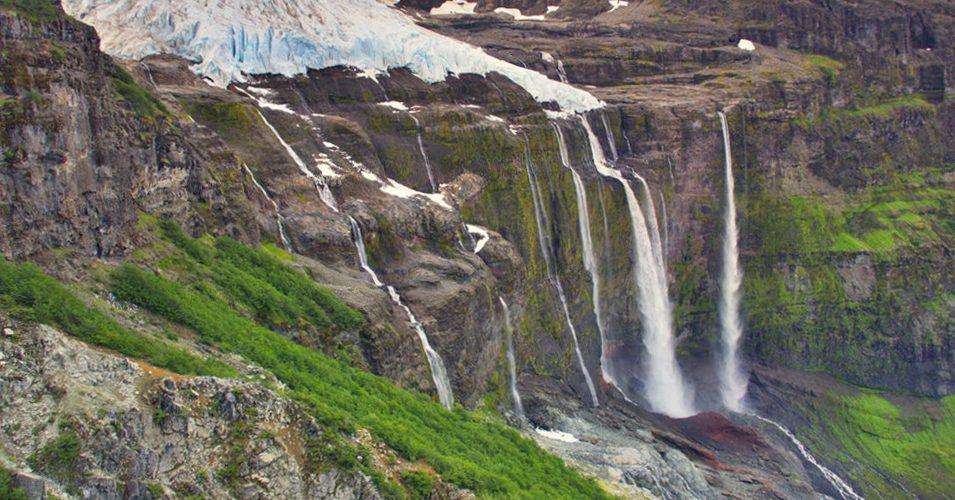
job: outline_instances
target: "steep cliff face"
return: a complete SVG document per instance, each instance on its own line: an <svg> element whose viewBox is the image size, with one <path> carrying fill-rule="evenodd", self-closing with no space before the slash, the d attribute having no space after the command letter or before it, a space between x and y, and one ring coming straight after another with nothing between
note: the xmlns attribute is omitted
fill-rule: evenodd
<svg viewBox="0 0 955 500"><path fill-rule="evenodd" d="M205 227L253 239L259 236L254 226L238 229L233 221L249 216L244 193L231 189L219 180L240 175L240 171L218 141L199 142L194 127L176 119L162 103L144 91L122 66L98 51L99 39L93 29L63 15L57 8L35 20L16 14L5 3L0 13L1 87L3 168L0 177L4 199L2 249L6 255L29 256L56 247L73 246L93 255L121 255L136 247L134 226L139 209L163 214L182 220L196 221L198 211L207 210Z"/></svg>
<svg viewBox="0 0 955 500"><path fill-rule="evenodd" d="M511 305L518 390L525 395L530 425L580 434L587 444L565 446L551 439L544 445L629 494L806 496L810 489L836 494L811 462L793 478L779 471L802 463L773 428L753 419L705 414L683 422L632 409L622 398L646 407L646 319L641 310L631 217L622 184L599 173L594 145L637 193L641 210L655 215L674 315L678 360L696 389L696 410L720 408L711 382L719 332L716 309L723 206L723 146L715 110L726 109L733 143L744 275L745 354L752 365L823 371L852 384L933 397L951 395L955 362L952 245L955 109L945 95L954 55L943 41L953 27L951 8L931 1L869 4L773 2L752 6L706 2L656 4L585 1L477 2L474 16L422 16L420 25L485 48L488 54L586 90L607 103L607 108L573 115L499 72L451 74L432 82L401 66L373 75L340 65L294 75L258 74L221 89L196 76L189 61L170 54L117 62L98 51L96 32L57 11L37 18L0 3L0 42L4 218L0 246L5 256L39 261L57 276L100 291L103 271L63 263L58 251L102 258L108 267L127 261L175 278L217 299L225 296L243 317L272 317L210 285L209 261L169 249L156 229L156 216L178 220L202 246L228 235L288 261L360 311L368 323L328 332L276 321L266 326L297 342L424 392L436 393L433 359L426 357L418 326L445 365L455 400L466 407L511 412L504 303ZM281 492L306 495L341 480L357 498L367 493L367 478L347 474L300 479L304 466L285 462ZM813 420L772 407L780 378L759 378L758 409L800 429ZM857 484L867 477L824 442L834 432L809 435L811 443ZM600 295L587 268L580 222L587 215ZM887 473L873 453L852 457L903 483L909 471ZM538 22L493 12L498 6L545 18ZM444 2L401 2L421 15ZM177 383L171 396L177 408L192 405ZM735 46L740 37L758 42L754 53ZM95 463L115 484L125 474ZM356 244L360 233L368 260L362 263ZM758 448L762 463L747 454L746 446ZM287 407L279 420L298 422ZM211 444L210 457L229 453ZM592 409L591 385L601 409Z"/></svg>

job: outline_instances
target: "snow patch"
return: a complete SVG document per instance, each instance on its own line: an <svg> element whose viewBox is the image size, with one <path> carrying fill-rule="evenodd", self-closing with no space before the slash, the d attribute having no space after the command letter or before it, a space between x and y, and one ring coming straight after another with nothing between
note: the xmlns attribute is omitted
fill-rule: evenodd
<svg viewBox="0 0 955 500"><path fill-rule="evenodd" d="M378 183L381 191L392 196L404 199L411 199L417 197L423 197L440 206L448 210L453 210L452 206L448 203L444 195L440 193L424 193L413 189L389 178L382 179L375 174L367 170L362 170L361 175L367 180Z"/></svg>
<svg viewBox="0 0 955 500"><path fill-rule="evenodd" d="M609 1L611 8L608 12L612 12L616 10L621 7L625 7L629 5L629 2L626 0L609 0Z"/></svg>
<svg viewBox="0 0 955 500"><path fill-rule="evenodd" d="M737 45L739 49L746 51L751 52L755 50L755 44L751 41L747 39L741 39Z"/></svg>
<svg viewBox="0 0 955 500"><path fill-rule="evenodd" d="M384 102L378 103L379 105L389 107L396 110L403 111L407 111L409 110L408 106L401 102L395 101L388 101Z"/></svg>
<svg viewBox="0 0 955 500"><path fill-rule="evenodd" d="M272 73L287 76L303 74L308 70L341 65L356 68L362 75L374 75L392 68L405 67L428 82L443 81L450 74L499 72L524 88L540 102L555 101L565 110L581 112L605 106L600 100L583 90L553 81L538 73L494 58L480 49L418 26L412 17L377 0L192 0L62 0L67 14L95 27L101 38L102 49L113 56L137 60L153 54L173 54L195 62L192 70L223 88L232 82L246 82L249 75ZM544 16L521 16L528 19Z"/></svg>
<svg viewBox="0 0 955 500"><path fill-rule="evenodd" d="M434 16L464 14L474 14L474 11L477 6L477 2L468 2L464 0L448 0L439 6L431 9L430 15Z"/></svg>
<svg viewBox="0 0 955 500"><path fill-rule="evenodd" d="M572 434L557 430L549 430L541 428L535 428L535 432L541 435L550 439L567 443L576 443L580 441Z"/></svg>
<svg viewBox="0 0 955 500"><path fill-rule="evenodd" d="M480 236L475 245L473 252L477 254L481 251L489 240L490 236L489 232L486 228L479 226L470 224L466 224L466 227L469 233Z"/></svg>

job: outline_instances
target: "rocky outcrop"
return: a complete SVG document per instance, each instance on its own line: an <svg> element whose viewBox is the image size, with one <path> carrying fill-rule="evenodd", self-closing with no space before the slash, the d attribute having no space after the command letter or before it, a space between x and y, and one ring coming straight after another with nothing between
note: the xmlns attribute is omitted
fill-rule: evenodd
<svg viewBox="0 0 955 500"><path fill-rule="evenodd" d="M95 350L49 327L12 324L14 335L0 339L0 392L4 454L19 468L30 468L47 481L45 490L88 498L161 498L167 496L201 495L216 498L234 497L329 498L381 498L368 476L323 462L324 431L301 407L265 388L263 383L211 378L185 378L149 366ZM43 481L17 479L34 492L43 492Z"/></svg>

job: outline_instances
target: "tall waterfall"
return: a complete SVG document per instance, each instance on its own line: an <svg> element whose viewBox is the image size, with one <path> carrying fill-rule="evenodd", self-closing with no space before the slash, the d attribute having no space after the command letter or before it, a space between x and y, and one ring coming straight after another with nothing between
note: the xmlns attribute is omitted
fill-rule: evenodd
<svg viewBox="0 0 955 500"><path fill-rule="evenodd" d="M270 196L263 186L258 182L250 168L245 164L243 163L244 170L249 176L256 187L271 204L273 207L277 221L280 237L284 247L289 253L293 252L291 244L284 227L284 218L280 213L278 205Z"/></svg>
<svg viewBox="0 0 955 500"><path fill-rule="evenodd" d="M380 280L369 264L360 226L355 219L349 216L354 241L359 257L360 266L371 278L375 286L385 288L393 302L404 310L412 327L416 332L426 355L441 404L450 409L454 402L452 390L445 366L441 357L431 346L423 326L416 318L412 311L404 304L396 289L392 286L385 286Z"/></svg>
<svg viewBox="0 0 955 500"><path fill-rule="evenodd" d="M571 334L577 359L586 382L594 406L599 406L599 402L594 384L581 352L575 327L572 320L564 291L555 268L556 264L551 259L552 248L544 228L550 228L547 216L542 207L541 196L536 176L532 169L528 153L526 153L525 165L529 181L534 207L539 242L546 266L549 279L555 287L564 312L565 320Z"/></svg>
<svg viewBox="0 0 955 500"><path fill-rule="evenodd" d="M645 396L654 410L675 417L685 417L693 414L692 393L684 381L675 354L672 307L668 295L666 272L662 265L663 259L654 248L646 219L640 204L630 185L620 172L608 165L599 141L585 116L577 115L587 135L595 168L601 175L615 179L622 185L630 214L634 244L634 273L639 292L638 303L644 328L643 341L647 354L645 385Z"/></svg>
<svg viewBox="0 0 955 500"><path fill-rule="evenodd" d="M739 265L738 248L738 237L734 191L734 183L730 137L724 112L719 112L724 144L725 162L725 193L724 230L722 253L722 272L720 280L720 289L719 314L721 327L722 351L718 374L721 398L725 407L729 410L736 412L742 411L747 390L747 377L742 371L738 355L738 350L743 331L739 313L740 295L742 283L742 272Z"/></svg>
<svg viewBox="0 0 955 500"><path fill-rule="evenodd" d="M417 141L420 153L423 159L430 185L433 193L437 193L438 191L437 185L433 176L432 170L429 158L425 149L423 142L422 132L420 123L418 119L414 114L410 114L414 122L416 127Z"/></svg>
<svg viewBox="0 0 955 500"><path fill-rule="evenodd" d="M556 122L551 122L552 126L556 132L562 164L572 173L578 210L578 219L581 236L584 267L591 276L593 309L601 343L601 351L600 362L601 374L604 379L623 393L622 389L617 382L614 371L609 365L606 349L608 342L606 337L605 320L601 304L601 282L593 245L588 201L585 186L581 177L572 167L570 160L565 138L560 127Z"/></svg>
<svg viewBox="0 0 955 500"><path fill-rule="evenodd" d="M275 137L280 143L294 162L305 176L312 181L316 188L323 203L336 213L338 212L337 203L325 179L315 174L309 169L301 158L287 142L282 137L275 127L269 122L260 110L256 107L256 112ZM249 94L242 91L247 95Z"/></svg>
<svg viewBox="0 0 955 500"><path fill-rule="evenodd" d="M804 459L816 467L844 500L864 500L863 497L856 493L852 487L836 474L819 462L793 433L782 425L772 420L755 414L754 417L775 427L787 437L796 447Z"/></svg>
<svg viewBox="0 0 955 500"><path fill-rule="evenodd" d="M507 349L506 354L510 378L509 385L515 413L521 418L525 418L525 414L522 402L517 386L516 364L513 343L513 338L514 332L509 307L502 297L499 296L499 300L504 312L505 324L505 330L507 337Z"/></svg>

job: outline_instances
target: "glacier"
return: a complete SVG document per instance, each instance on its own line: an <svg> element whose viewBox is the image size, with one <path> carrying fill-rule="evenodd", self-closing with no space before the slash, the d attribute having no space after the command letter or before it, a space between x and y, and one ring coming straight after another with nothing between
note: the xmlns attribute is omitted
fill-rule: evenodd
<svg viewBox="0 0 955 500"><path fill-rule="evenodd" d="M96 28L101 38L101 49L114 56L127 59L138 59L157 54L173 54L194 62L193 71L223 88L233 82L247 82L249 75L272 73L293 77L309 70L341 65L354 67L363 74L373 77L391 68L406 67L419 77L430 82L442 81L450 74L475 73L485 75L492 72L500 73L524 88L539 102L556 101L563 111L582 112L605 106L602 102L586 91L552 80L538 73L492 57L481 49L425 29L385 0L237 0L226 2L219 0L63 0L62 4L68 14Z"/></svg>

